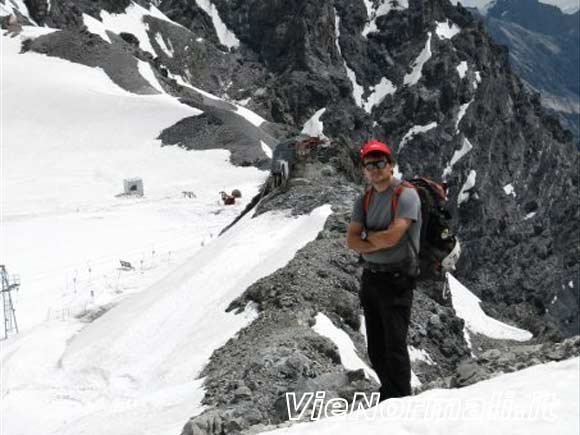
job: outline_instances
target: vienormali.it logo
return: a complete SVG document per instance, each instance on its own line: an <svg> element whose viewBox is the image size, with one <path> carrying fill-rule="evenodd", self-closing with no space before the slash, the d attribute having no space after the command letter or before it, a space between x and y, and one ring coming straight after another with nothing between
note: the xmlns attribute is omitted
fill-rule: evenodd
<svg viewBox="0 0 580 435"><path fill-rule="evenodd" d="M385 402L385 406L378 406L380 397L379 393L370 393L356 392L350 402L343 398L328 398L326 391L308 392L300 394L289 392L285 395L289 421L319 420L325 418L343 416L353 420L373 420L377 418L403 420L415 420L420 419L433 420L478 421L503 421L510 420L521 421L528 420L553 422L557 420L554 410L558 400L555 394L543 392L534 394L533 399L522 402L516 401L516 392L509 391L499 391L486 398L476 397L470 399L422 397L393 398Z"/></svg>

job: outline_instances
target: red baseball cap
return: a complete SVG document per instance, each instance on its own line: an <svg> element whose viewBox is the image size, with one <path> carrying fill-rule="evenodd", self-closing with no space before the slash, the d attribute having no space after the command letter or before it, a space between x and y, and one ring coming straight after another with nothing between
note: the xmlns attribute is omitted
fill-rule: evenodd
<svg viewBox="0 0 580 435"><path fill-rule="evenodd" d="M376 140L367 141L363 146L360 151L360 159L364 159L367 154L374 152L379 152L391 156L392 154L390 149L387 144Z"/></svg>

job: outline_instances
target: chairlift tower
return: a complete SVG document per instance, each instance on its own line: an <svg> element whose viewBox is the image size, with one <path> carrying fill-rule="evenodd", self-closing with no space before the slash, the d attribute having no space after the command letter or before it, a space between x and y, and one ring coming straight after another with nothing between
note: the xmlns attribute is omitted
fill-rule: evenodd
<svg viewBox="0 0 580 435"><path fill-rule="evenodd" d="M20 284L20 280L18 276L13 276L12 283L10 283L9 277L4 265L0 265L1 287L2 302L4 318L4 338L8 339L8 334L13 332L18 333L18 329L15 311L12 300L11 292L19 289Z"/></svg>

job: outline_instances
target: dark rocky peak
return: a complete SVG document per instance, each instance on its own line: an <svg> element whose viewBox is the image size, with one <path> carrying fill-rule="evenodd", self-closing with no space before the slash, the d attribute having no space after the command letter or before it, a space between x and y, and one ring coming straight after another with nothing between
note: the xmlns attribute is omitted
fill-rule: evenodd
<svg viewBox="0 0 580 435"><path fill-rule="evenodd" d="M219 0L214 2L224 20L240 40L258 55L260 60L272 71L279 73L289 70L306 71L315 71L328 68L331 64L338 64L338 56L335 43L334 20L332 2L307 0L277 1L252 0L248 1L223 1Z"/></svg>
<svg viewBox="0 0 580 435"><path fill-rule="evenodd" d="M481 17L487 29L496 42L506 45L509 49L511 65L530 91L540 93L542 103L548 112L556 115L564 127L574 133L578 149L580 149L580 63L580 13L564 14L558 8L534 1L510 0L502 0L490 8L486 17Z"/></svg>
<svg viewBox="0 0 580 435"><path fill-rule="evenodd" d="M577 34L580 28L580 11L573 14L564 14L558 7L542 3L538 0L497 0L487 11L487 17L500 19L518 24L525 28L535 32L551 35L564 34L570 32L574 32Z"/></svg>
<svg viewBox="0 0 580 435"><path fill-rule="evenodd" d="M243 43L234 55L254 61L264 73L243 84L234 77L231 94L252 100L248 105L268 119L300 128L318 109L327 108L321 119L326 136L346 139L356 149L365 138L378 137L387 141L398 153L401 171L407 176L422 174L437 178L445 177L451 187L451 202L456 209L456 222L466 246L459 277L492 308L498 317L526 323L537 334L556 329L569 336L578 326L575 290L567 284L578 272L578 265L567 260L577 257L578 249L567 240L578 236L578 204L573 201L578 190L577 157L570 135L542 109L539 98L529 93L509 64L508 49L491 41L482 24L465 9L443 0L411 1L407 7L392 8L382 16L375 11L385 2L373 2L375 14L370 15L363 1L318 2L298 1L283 5L263 0L240 2L216 0L215 5L223 20ZM377 28L362 34L373 19Z"/></svg>

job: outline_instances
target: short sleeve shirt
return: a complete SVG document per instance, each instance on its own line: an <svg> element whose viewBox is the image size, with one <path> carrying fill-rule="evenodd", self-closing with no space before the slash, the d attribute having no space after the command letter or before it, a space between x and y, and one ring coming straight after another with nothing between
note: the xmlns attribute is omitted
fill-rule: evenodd
<svg viewBox="0 0 580 435"><path fill-rule="evenodd" d="M352 222L361 222L367 230L374 231L386 230L392 221L391 200L394 189L401 181L399 180L383 192L374 191L371 197L366 217L364 211L364 192L355 201L351 218ZM413 221L408 231L411 239L419 253L420 247L421 215L421 205L418 193L413 188L404 188L399 198L396 214L396 218L408 218ZM402 261L411 254L410 240L408 236L404 235L396 246L370 253L362 254L365 261L382 264L395 263Z"/></svg>

